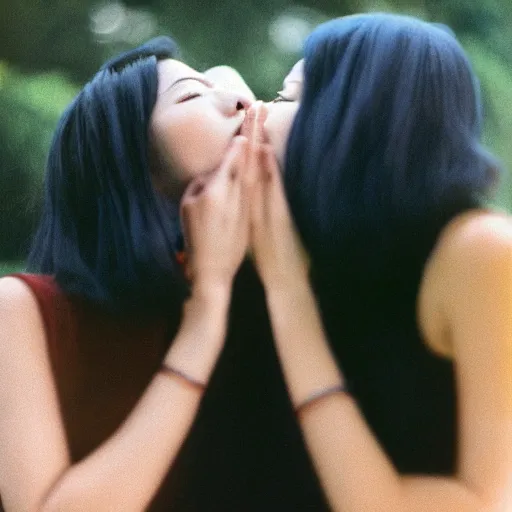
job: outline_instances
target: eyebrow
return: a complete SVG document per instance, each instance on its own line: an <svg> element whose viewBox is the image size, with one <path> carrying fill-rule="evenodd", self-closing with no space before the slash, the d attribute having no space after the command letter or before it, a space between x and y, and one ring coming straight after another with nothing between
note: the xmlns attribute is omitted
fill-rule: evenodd
<svg viewBox="0 0 512 512"><path fill-rule="evenodd" d="M161 93L162 94L166 93L167 92L178 84L184 81L189 80L194 80L199 82L210 88L213 87L213 83L202 77L197 77L185 76L187 77L182 77L178 79L174 82Z"/></svg>

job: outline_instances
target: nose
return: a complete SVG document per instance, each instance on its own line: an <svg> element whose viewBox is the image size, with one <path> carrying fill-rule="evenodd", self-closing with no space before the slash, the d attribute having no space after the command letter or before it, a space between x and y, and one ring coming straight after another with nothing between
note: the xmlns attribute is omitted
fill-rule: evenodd
<svg viewBox="0 0 512 512"><path fill-rule="evenodd" d="M253 99L246 95L240 94L238 94L239 98L238 96L237 104L236 106L237 110L248 110L254 102Z"/></svg>
<svg viewBox="0 0 512 512"><path fill-rule="evenodd" d="M230 66L222 65L210 68L204 72L205 77L222 90L236 94L238 93L238 97L235 98L237 111L242 110L247 110L255 100L255 96L248 85L238 71Z"/></svg>
<svg viewBox="0 0 512 512"><path fill-rule="evenodd" d="M252 98L248 95L239 92L222 89L217 90L221 110L225 115L230 117L238 115L240 111L249 109L253 102Z"/></svg>

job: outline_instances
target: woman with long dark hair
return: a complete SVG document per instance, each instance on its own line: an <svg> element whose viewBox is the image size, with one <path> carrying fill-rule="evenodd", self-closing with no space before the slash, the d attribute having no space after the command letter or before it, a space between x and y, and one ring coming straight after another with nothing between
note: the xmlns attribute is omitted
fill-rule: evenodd
<svg viewBox="0 0 512 512"><path fill-rule="evenodd" d="M477 80L460 45L447 28L404 16L367 14L333 20L317 28L306 41L305 56L285 79L283 91L270 107L265 127L284 169L284 190L276 166L253 196L253 251L266 296L276 348L304 439L331 508L340 512L393 511L503 511L511 509L512 479L512 224L509 216L485 206L497 183L497 161L480 145L481 107ZM308 258L294 233L284 191Z"/></svg>
<svg viewBox="0 0 512 512"><path fill-rule="evenodd" d="M201 74L175 59L175 45L169 38L156 39L107 63L81 91L63 115L56 130L48 158L44 210L28 261L32 273L5 277L0 283L1 353L0 492L5 509L18 511L85 510L175 510L177 500L172 481L165 481L195 417L199 404L225 341L232 281L246 253L248 241L248 197L243 175L254 152L240 132L251 101L242 95L217 86ZM186 276L181 263L183 245L182 223L188 248Z"/></svg>

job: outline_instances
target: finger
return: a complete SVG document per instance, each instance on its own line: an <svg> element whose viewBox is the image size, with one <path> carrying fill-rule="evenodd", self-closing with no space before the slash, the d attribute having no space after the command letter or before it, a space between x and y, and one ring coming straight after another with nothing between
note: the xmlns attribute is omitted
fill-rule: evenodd
<svg viewBox="0 0 512 512"><path fill-rule="evenodd" d="M185 249L185 251L189 251L190 245L190 239L192 222L193 210L194 204L192 199L185 199L180 205L180 221L183 238Z"/></svg>
<svg viewBox="0 0 512 512"><path fill-rule="evenodd" d="M280 215L288 213L288 204L278 164L272 147L268 145L263 145L261 152L261 180L264 184L264 190L265 210L268 215L273 215L277 213Z"/></svg>
<svg viewBox="0 0 512 512"><path fill-rule="evenodd" d="M255 180L250 189L250 209L251 223L253 224L253 228L257 229L261 229L263 224L265 214L266 204L265 194L266 195L264 180L263 178L264 174L263 156L262 147L258 147L254 155L256 166Z"/></svg>
<svg viewBox="0 0 512 512"><path fill-rule="evenodd" d="M239 170L241 161L245 159L245 153L248 142L246 137L242 136L237 136L233 141L233 143L229 149L227 154L219 168L214 174L213 178L217 180L224 179L234 178Z"/></svg>
<svg viewBox="0 0 512 512"><path fill-rule="evenodd" d="M259 136L258 132L259 126L259 118L261 114L261 109L263 105L262 101L258 101L252 108L253 113L250 117L250 135L248 138L250 145L257 145L259 142Z"/></svg>
<svg viewBox="0 0 512 512"><path fill-rule="evenodd" d="M252 121L251 135L249 139L249 142L254 145L258 145L264 142L264 137L263 128L268 114L268 110L263 102L257 102L255 109L255 115Z"/></svg>
<svg viewBox="0 0 512 512"><path fill-rule="evenodd" d="M251 136L255 119L257 114L257 110L256 108L259 101L255 101L251 106L246 112L245 116L244 121L241 128L240 134L244 136L249 140L251 140Z"/></svg>
<svg viewBox="0 0 512 512"><path fill-rule="evenodd" d="M195 191L198 186L198 184L192 181L186 189L182 197L179 206L179 214L181 219L186 218L184 217L190 215L196 193Z"/></svg>
<svg viewBox="0 0 512 512"><path fill-rule="evenodd" d="M268 114L268 110L267 106L263 103L258 106L258 110L256 118L256 123L255 132L253 135L253 144L261 144L265 142L264 124L267 119Z"/></svg>
<svg viewBox="0 0 512 512"><path fill-rule="evenodd" d="M239 222L243 223L247 221L249 211L248 190L242 178L242 173L239 173L238 177L231 182L231 185L228 190L227 199L227 206L230 212Z"/></svg>
<svg viewBox="0 0 512 512"><path fill-rule="evenodd" d="M275 181L277 186L282 187L282 182L280 170L275 153L271 145L267 144L263 144L261 147L262 159L262 169L264 172L266 181Z"/></svg>
<svg viewBox="0 0 512 512"><path fill-rule="evenodd" d="M248 164L249 150L249 144L247 138L242 138L238 143L240 144L239 148L240 150L238 154L233 163L232 168L230 174L231 181L239 185L243 183L243 177L246 170Z"/></svg>
<svg viewBox="0 0 512 512"><path fill-rule="evenodd" d="M204 188L206 181L205 177L198 177L192 181L186 189L182 199L182 202L197 196L201 193Z"/></svg>
<svg viewBox="0 0 512 512"><path fill-rule="evenodd" d="M246 163L246 167L243 174L244 182L245 187L249 189L253 187L258 177L259 171L259 146L252 144L248 144L247 151Z"/></svg>
<svg viewBox="0 0 512 512"><path fill-rule="evenodd" d="M245 182L245 174L247 169L248 153L249 144L245 140L242 144L238 157L233 161L231 169L229 173L229 182L220 182L217 186L219 187L224 186L226 195L225 199L230 207L238 213L240 210L240 205L241 197L245 192L246 187Z"/></svg>
<svg viewBox="0 0 512 512"><path fill-rule="evenodd" d="M249 145L250 145L247 169L245 177L247 186L249 187L253 186L257 179L259 172L260 161L259 152L259 148L266 138L264 130L264 125L267 118L268 112L267 106L262 103L256 107L251 120L251 126L249 138Z"/></svg>
<svg viewBox="0 0 512 512"><path fill-rule="evenodd" d="M248 110L242 128L242 134L248 138L250 144L261 144L264 140L264 135L263 126L268 114L268 109L262 101L256 101Z"/></svg>
<svg viewBox="0 0 512 512"><path fill-rule="evenodd" d="M230 181L234 181L239 178L242 168L240 164L245 158L245 149L247 145L247 139L242 136L237 136L234 140L219 168L213 172L205 186L206 191L218 190L227 186Z"/></svg>
<svg viewBox="0 0 512 512"><path fill-rule="evenodd" d="M210 172L196 177L188 184L181 198L180 207L193 199L197 199L201 194L204 190L207 184L211 179L213 173Z"/></svg>

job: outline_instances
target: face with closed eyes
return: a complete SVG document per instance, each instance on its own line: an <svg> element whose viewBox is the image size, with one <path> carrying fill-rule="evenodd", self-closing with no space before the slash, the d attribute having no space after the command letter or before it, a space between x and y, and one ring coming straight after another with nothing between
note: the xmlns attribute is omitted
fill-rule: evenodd
<svg viewBox="0 0 512 512"><path fill-rule="evenodd" d="M303 60L296 63L283 82L283 89L274 101L267 104L268 114L265 124L265 131L269 142L273 148L280 166L283 170L287 143L292 125L299 106L302 92L303 78Z"/></svg>
<svg viewBox="0 0 512 512"><path fill-rule="evenodd" d="M151 117L150 132L154 155L154 169L157 185L170 195L182 192L188 182L199 175L210 172L218 168L232 140L239 132L245 116L246 109L250 106L251 98L242 93L227 89L217 85L203 74L176 60L168 59L158 63L158 85L157 100Z"/></svg>

